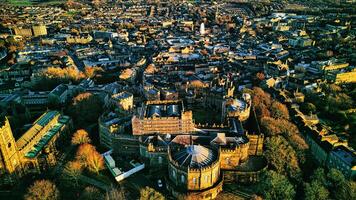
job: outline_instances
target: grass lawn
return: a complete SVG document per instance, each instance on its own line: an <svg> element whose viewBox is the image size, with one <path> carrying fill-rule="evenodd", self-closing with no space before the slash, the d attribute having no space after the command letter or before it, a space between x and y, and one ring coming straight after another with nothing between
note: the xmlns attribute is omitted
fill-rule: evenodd
<svg viewBox="0 0 356 200"><path fill-rule="evenodd" d="M195 121L195 123L199 123L204 124L206 123L213 124L213 123L220 124L221 120L221 114L218 113L220 112L216 112L212 110L210 110L208 111L199 107L195 107L193 108L192 109L193 113L193 117Z"/></svg>
<svg viewBox="0 0 356 200"><path fill-rule="evenodd" d="M56 5L61 4L65 2L64 0L51 0L43 2L34 2L30 0L8 0L8 4L16 6L24 6L41 5Z"/></svg>
<svg viewBox="0 0 356 200"><path fill-rule="evenodd" d="M9 0L9 4L17 6L29 6L33 5L34 2L32 2L29 0Z"/></svg>

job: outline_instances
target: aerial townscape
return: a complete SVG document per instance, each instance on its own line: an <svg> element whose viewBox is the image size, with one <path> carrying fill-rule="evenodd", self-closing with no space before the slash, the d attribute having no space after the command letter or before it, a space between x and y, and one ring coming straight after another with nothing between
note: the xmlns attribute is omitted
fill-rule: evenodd
<svg viewBox="0 0 356 200"><path fill-rule="evenodd" d="M356 0L0 0L0 199L11 200L209 200L356 200Z"/></svg>

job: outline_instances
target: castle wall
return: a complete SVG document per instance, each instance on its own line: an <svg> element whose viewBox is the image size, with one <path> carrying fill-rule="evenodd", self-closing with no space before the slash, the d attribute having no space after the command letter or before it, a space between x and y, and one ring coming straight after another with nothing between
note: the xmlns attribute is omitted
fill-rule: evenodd
<svg viewBox="0 0 356 200"><path fill-rule="evenodd" d="M248 155L262 155L263 153L263 149L264 135L262 134L260 135L247 135L247 136L249 139L249 143L250 143L248 151Z"/></svg>
<svg viewBox="0 0 356 200"><path fill-rule="evenodd" d="M245 144L243 144L239 146L232 150L231 149L227 149L221 148L220 154L221 160L221 169L225 170L229 169L233 169L237 167L239 164L247 159L249 155L249 143Z"/></svg>

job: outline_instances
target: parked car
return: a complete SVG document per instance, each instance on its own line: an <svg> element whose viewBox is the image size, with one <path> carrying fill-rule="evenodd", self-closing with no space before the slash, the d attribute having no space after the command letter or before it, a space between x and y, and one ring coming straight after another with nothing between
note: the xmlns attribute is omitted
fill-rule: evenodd
<svg viewBox="0 0 356 200"><path fill-rule="evenodd" d="M162 181L161 179L158 179L157 183L159 188L161 188L163 186Z"/></svg>

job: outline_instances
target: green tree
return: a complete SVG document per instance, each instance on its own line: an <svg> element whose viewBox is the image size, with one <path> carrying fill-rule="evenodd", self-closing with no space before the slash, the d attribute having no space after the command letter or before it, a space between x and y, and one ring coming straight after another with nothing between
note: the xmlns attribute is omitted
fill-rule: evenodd
<svg viewBox="0 0 356 200"><path fill-rule="evenodd" d="M314 171L312 177L311 175L311 180L314 180L320 182L323 186L327 186L328 183L327 182L325 171L323 168L320 167L318 168Z"/></svg>
<svg viewBox="0 0 356 200"><path fill-rule="evenodd" d="M55 200L59 199L59 191L56 186L55 184L48 180L36 180L29 188L24 198L26 200Z"/></svg>
<svg viewBox="0 0 356 200"><path fill-rule="evenodd" d="M305 196L305 200L324 200L328 199L329 195L329 192L327 188L323 186L323 184L318 181L313 181L310 183L306 183L305 186L304 190Z"/></svg>
<svg viewBox="0 0 356 200"><path fill-rule="evenodd" d="M274 136L276 137L271 137L266 139L265 147L266 147L265 155L269 162L272 167L279 173L284 174L282 175L287 175L291 178L298 180L301 178L301 170L300 168L298 159L295 151L292 147L283 136Z"/></svg>
<svg viewBox="0 0 356 200"><path fill-rule="evenodd" d="M294 199L295 195L295 191L294 187L288 180L288 178L283 175L282 175L270 170L265 173L262 177L260 182L257 187L258 192L263 195L266 200L290 200Z"/></svg>
<svg viewBox="0 0 356 200"><path fill-rule="evenodd" d="M314 104L310 103L304 103L300 106L300 110L305 114L315 113L316 111L316 106Z"/></svg>

